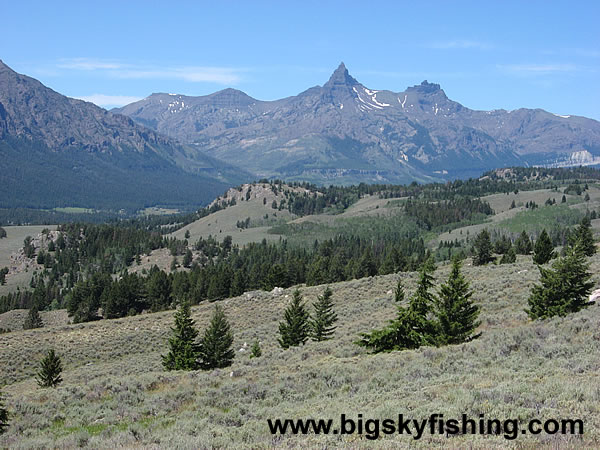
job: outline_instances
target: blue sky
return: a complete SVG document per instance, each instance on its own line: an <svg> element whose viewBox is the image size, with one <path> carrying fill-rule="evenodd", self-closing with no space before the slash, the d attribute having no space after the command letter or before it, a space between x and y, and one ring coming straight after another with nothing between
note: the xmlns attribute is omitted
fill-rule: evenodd
<svg viewBox="0 0 600 450"><path fill-rule="evenodd" d="M401 91L424 80L439 83L450 98L474 109L542 108L555 113L582 115L600 120L600 1L431 1L427 2L247 1L175 2L155 1L2 1L2 6L3 19L0 59L17 71L32 76L64 95L91 100L105 107L125 104L158 91L200 96L231 86L259 99L266 100L294 95L314 85L325 83L340 61L344 61L351 74L368 88Z"/></svg>

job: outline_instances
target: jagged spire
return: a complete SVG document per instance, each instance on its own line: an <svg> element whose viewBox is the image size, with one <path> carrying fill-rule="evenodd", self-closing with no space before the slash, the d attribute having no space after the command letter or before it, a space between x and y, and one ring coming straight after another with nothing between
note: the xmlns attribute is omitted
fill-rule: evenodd
<svg viewBox="0 0 600 450"><path fill-rule="evenodd" d="M359 84L358 81L351 76L350 75L344 63L342 61L337 69L333 73L328 81L324 87L332 87L338 85L352 85Z"/></svg>

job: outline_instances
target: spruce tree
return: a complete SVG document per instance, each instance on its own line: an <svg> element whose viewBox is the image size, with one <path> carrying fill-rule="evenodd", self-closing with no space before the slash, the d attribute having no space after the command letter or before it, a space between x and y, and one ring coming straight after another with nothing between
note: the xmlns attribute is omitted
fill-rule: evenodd
<svg viewBox="0 0 600 450"><path fill-rule="evenodd" d="M196 341L198 333L195 327L195 322L191 317L190 305L185 301L176 312L174 316L174 327L171 328L172 332L172 336L169 340L169 344L170 350L167 355L162 356L162 363L166 370L196 370L199 366L198 357L199 359L200 346Z"/></svg>
<svg viewBox="0 0 600 450"><path fill-rule="evenodd" d="M558 315L563 316L569 313L576 312L589 305L588 297L594 285L590 279L589 264L585 259L583 249L579 246L567 247L566 255L554 262L551 269L539 267L540 273L540 284L534 286L528 301L529 307L526 311L531 319L544 319Z"/></svg>
<svg viewBox="0 0 600 450"><path fill-rule="evenodd" d="M278 341L282 348L287 349L292 346L298 346L305 343L308 338L310 329L309 316L302 301L302 295L297 288L293 294L293 298L284 315L285 321L279 324L279 329L280 337Z"/></svg>
<svg viewBox="0 0 600 450"><path fill-rule="evenodd" d="M199 352L200 360L200 367L204 370L227 367L232 364L235 354L232 348L233 341L233 337L230 326L222 308L217 304L209 325L205 331L200 343L200 348Z"/></svg>
<svg viewBox="0 0 600 450"><path fill-rule="evenodd" d="M317 302L313 303L314 310L314 314L310 322L310 335L312 340L318 342L330 339L333 335L336 327L333 325L337 320L337 316L333 309L333 303L331 299L332 293L331 289L327 287L322 295L317 297Z"/></svg>
<svg viewBox="0 0 600 450"><path fill-rule="evenodd" d="M514 245L516 253L522 255L529 255L533 251L533 247L530 239L527 233L523 230L522 232L515 242L515 245Z"/></svg>
<svg viewBox="0 0 600 450"><path fill-rule="evenodd" d="M4 433L8 427L9 425L9 417L8 412L3 403L3 397L1 391L0 393L0 435Z"/></svg>
<svg viewBox="0 0 600 450"><path fill-rule="evenodd" d="M60 358L55 353L52 348L43 359L40 364L40 369L36 377L39 386L44 388L49 387L55 387L63 381L61 376L62 368L62 364Z"/></svg>
<svg viewBox="0 0 600 450"><path fill-rule="evenodd" d="M262 353L258 339L255 339L252 345L250 354L250 358L256 358L261 357Z"/></svg>
<svg viewBox="0 0 600 450"><path fill-rule="evenodd" d="M550 238L548 234L545 229L544 229L536 241L534 248L533 260L537 265L542 265L550 261L555 255L554 251L554 247Z"/></svg>
<svg viewBox="0 0 600 450"><path fill-rule="evenodd" d="M34 304L30 309L26 318L23 325L23 329L25 330L37 328L40 328L44 326L43 322L39 314L37 307Z"/></svg>
<svg viewBox="0 0 600 450"><path fill-rule="evenodd" d="M436 313L439 326L439 333L437 337L437 345L457 344L473 339L473 331L481 324L477 320L479 313L479 307L470 300L473 293L469 288L469 284L460 271L461 265L459 259L454 259L449 277L446 283L441 285L436 304Z"/></svg>
<svg viewBox="0 0 600 450"><path fill-rule="evenodd" d="M594 242L593 233L591 227L591 220L589 216L585 216L581 221L579 225L575 231L571 236L569 240L570 245L573 246L579 244L581 248L586 256L593 256L596 252L596 247Z"/></svg>
<svg viewBox="0 0 600 450"><path fill-rule="evenodd" d="M492 245L490 235L486 228L477 235L474 243L475 255L473 259L473 265L484 265L495 260L492 254Z"/></svg>
<svg viewBox="0 0 600 450"><path fill-rule="evenodd" d="M185 268L189 268L191 265L193 258L193 256L191 250L188 248L186 251L186 252L183 259L183 265Z"/></svg>

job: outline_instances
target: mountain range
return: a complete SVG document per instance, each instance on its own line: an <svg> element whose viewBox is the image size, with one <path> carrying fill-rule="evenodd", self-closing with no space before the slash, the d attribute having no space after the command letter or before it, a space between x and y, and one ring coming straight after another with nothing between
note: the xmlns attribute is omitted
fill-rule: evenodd
<svg viewBox="0 0 600 450"><path fill-rule="evenodd" d="M172 94L153 94L144 99L113 111L130 117L137 122L186 144L190 144L216 158L245 168L258 177L276 177L291 180L306 179L320 183L393 182L427 181L480 175L484 170L511 165L542 165L556 167L581 164L590 165L600 163L600 122L578 116L560 116L538 109L479 111L469 109L448 98L439 85L425 81L402 92L369 89L353 78L342 62L324 85L313 87L295 96L273 101L257 100L238 90L226 89L210 95L195 97Z"/></svg>
<svg viewBox="0 0 600 450"><path fill-rule="evenodd" d="M439 85L425 81L402 92L369 89L352 77L342 62L324 85L313 87L295 96L273 101L259 101L236 89L226 89L209 95L195 97L176 94L153 94L138 102L110 111L57 93L35 79L17 73L0 61L0 208L13 207L51 208L65 206L134 211L151 205L188 209L206 204L230 186L263 177L331 184L386 182L394 183L421 182L476 176L489 169L518 165L570 166L600 164L600 122L582 117L560 116L538 109L474 111L448 98Z"/></svg>
<svg viewBox="0 0 600 450"><path fill-rule="evenodd" d="M49 208L67 206L76 206L115 210L123 209L134 210L148 206L161 205L175 207L199 206L210 201L231 185L245 180L251 175L152 130L142 126L125 116L111 113L93 104L61 95L32 78L16 73L0 60L0 169L2 176L0 195L0 207L16 207Z"/></svg>

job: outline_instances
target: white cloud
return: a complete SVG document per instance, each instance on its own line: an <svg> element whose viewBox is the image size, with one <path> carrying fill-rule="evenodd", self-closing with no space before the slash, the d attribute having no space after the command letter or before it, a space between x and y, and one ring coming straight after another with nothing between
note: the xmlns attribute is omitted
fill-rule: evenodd
<svg viewBox="0 0 600 450"><path fill-rule="evenodd" d="M494 47L490 44L485 42L470 40L457 39L457 40L440 41L432 43L427 45L428 48L437 49L471 49L488 50Z"/></svg>
<svg viewBox="0 0 600 450"><path fill-rule="evenodd" d="M118 107L142 100L142 97L131 96L117 95L91 94L93 95L74 97L74 98L85 101L93 103L101 107Z"/></svg>
<svg viewBox="0 0 600 450"><path fill-rule="evenodd" d="M92 70L111 70L120 69L124 67L122 64L115 62L86 58L74 58L72 59L65 59L60 61L57 65L58 68L66 69L85 70L87 71Z"/></svg>
<svg viewBox="0 0 600 450"><path fill-rule="evenodd" d="M224 67L196 66L164 66L133 64L126 64L114 61L102 60L90 58L75 58L62 60L55 66L61 69L88 71L96 71L113 78L134 79L162 79L181 80L189 82L208 82L226 85L236 84L241 81L241 77L240 72L245 71L242 69L236 69Z"/></svg>
<svg viewBox="0 0 600 450"><path fill-rule="evenodd" d="M111 71L110 75L120 78L137 79L173 79L191 82L211 82L221 84L236 84L242 79L235 69L212 67L180 67L178 68L165 68L155 69L133 68Z"/></svg>
<svg viewBox="0 0 600 450"><path fill-rule="evenodd" d="M563 73L574 72L579 70L577 66L573 64L510 64L508 65L498 65L497 67L502 70L515 74L524 75L537 75L557 73Z"/></svg>

